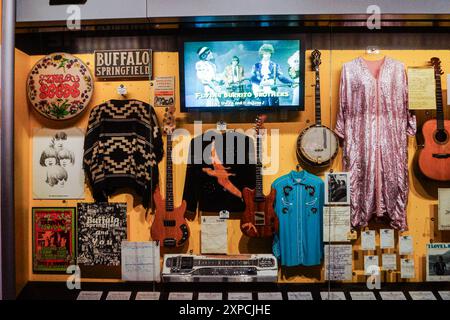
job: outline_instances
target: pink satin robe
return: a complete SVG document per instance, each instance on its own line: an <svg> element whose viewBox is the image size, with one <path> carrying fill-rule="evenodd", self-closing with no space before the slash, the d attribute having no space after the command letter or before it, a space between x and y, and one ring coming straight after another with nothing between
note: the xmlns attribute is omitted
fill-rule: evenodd
<svg viewBox="0 0 450 320"><path fill-rule="evenodd" d="M340 87L340 106L335 131L337 135L344 139L343 154L343 169L350 172L351 190L351 222L354 227L365 227L372 218L387 218L390 222L390 226L399 230L407 230L407 222L406 211L409 187L408 178L408 171L407 134L416 135L416 118L408 111L408 87L404 64L386 56L378 65L379 69L372 63L360 58L345 63L342 69Z"/></svg>

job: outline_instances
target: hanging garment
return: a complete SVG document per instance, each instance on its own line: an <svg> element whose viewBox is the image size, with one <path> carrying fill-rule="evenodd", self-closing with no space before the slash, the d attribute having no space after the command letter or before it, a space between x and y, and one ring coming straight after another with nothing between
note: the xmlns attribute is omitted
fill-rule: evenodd
<svg viewBox="0 0 450 320"><path fill-rule="evenodd" d="M187 211L195 213L197 209L208 212L218 212L226 210L232 213L238 213L245 210L245 205L241 193L244 187L255 189L256 164L254 143L252 139L248 136L238 132L229 132L221 133L214 130L210 130L203 134L192 139L190 146L183 197L187 204Z"/></svg>
<svg viewBox="0 0 450 320"><path fill-rule="evenodd" d="M344 64L342 69L340 87L340 106L335 131L337 135L344 139L343 156L343 171L350 171L352 226L357 227L365 227L373 217L389 219L391 227L400 230L407 230L406 210L408 194L408 174L407 135L416 135L416 118L408 111L408 89L406 73L403 63L387 57L379 61L366 61L361 57Z"/></svg>
<svg viewBox="0 0 450 320"><path fill-rule="evenodd" d="M305 171L291 171L290 173L277 179L273 182L272 186L276 191L276 197L274 208L279 220L279 233L274 236L273 247L273 253L281 262L281 266L297 266L302 265L307 266L320 265L323 255L323 215L324 193L324 182L318 177Z"/></svg>
<svg viewBox="0 0 450 320"><path fill-rule="evenodd" d="M138 195L142 196L143 205L147 209L152 191L158 183L159 176L158 165L163 155L163 147L161 133L156 115L153 109L149 104L136 100L111 100L93 108L90 114L86 135L84 149L84 169L91 185L94 197L97 202L107 202L107 197L114 193L120 188L130 188L135 190Z"/></svg>

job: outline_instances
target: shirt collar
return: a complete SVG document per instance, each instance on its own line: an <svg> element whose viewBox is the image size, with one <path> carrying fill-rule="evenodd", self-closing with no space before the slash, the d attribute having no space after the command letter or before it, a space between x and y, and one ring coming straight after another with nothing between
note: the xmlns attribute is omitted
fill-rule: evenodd
<svg viewBox="0 0 450 320"><path fill-rule="evenodd" d="M309 179L309 174L308 172L304 170L300 171L296 171L294 170L289 173L289 174L292 184L296 185L297 184L307 184L307 183Z"/></svg>

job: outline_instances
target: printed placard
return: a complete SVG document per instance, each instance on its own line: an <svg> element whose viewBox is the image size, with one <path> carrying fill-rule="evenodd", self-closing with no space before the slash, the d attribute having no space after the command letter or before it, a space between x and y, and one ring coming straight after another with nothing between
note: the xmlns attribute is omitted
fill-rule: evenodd
<svg viewBox="0 0 450 320"><path fill-rule="evenodd" d="M350 293L352 300L377 300L373 292L367 291L369 292L350 292Z"/></svg>
<svg viewBox="0 0 450 320"><path fill-rule="evenodd" d="M434 294L430 291L409 291L409 295L411 296L412 300L437 300Z"/></svg>
<svg viewBox="0 0 450 320"><path fill-rule="evenodd" d="M413 241L412 236L407 235L405 236L401 236L399 237L400 251L400 255L409 255L413 254Z"/></svg>
<svg viewBox="0 0 450 320"><path fill-rule="evenodd" d="M258 300L283 300L281 292L259 292L258 295Z"/></svg>
<svg viewBox="0 0 450 320"><path fill-rule="evenodd" d="M160 292L138 292L136 296L135 300L159 300L160 298Z"/></svg>
<svg viewBox="0 0 450 320"><path fill-rule="evenodd" d="M401 259L401 278L404 279L408 279L415 278L415 273L414 260L412 259Z"/></svg>
<svg viewBox="0 0 450 320"><path fill-rule="evenodd" d="M364 259L364 267L365 275L373 275L378 274L379 270L379 260L378 256L372 255L368 256L365 256Z"/></svg>
<svg viewBox="0 0 450 320"><path fill-rule="evenodd" d="M101 300L102 294L103 296L103 291L80 291L79 296L78 294L77 300Z"/></svg>
<svg viewBox="0 0 450 320"><path fill-rule="evenodd" d="M223 298L223 294L220 292L200 292L199 291L197 300L210 300L208 301L215 300L222 300Z"/></svg>
<svg viewBox="0 0 450 320"><path fill-rule="evenodd" d="M131 294L131 292L114 291L110 291L107 296L106 299L107 300L130 300Z"/></svg>
<svg viewBox="0 0 450 320"><path fill-rule="evenodd" d="M287 292L288 300L313 300L313 297L311 292Z"/></svg>
<svg viewBox="0 0 450 320"><path fill-rule="evenodd" d="M450 230L450 188L439 188L438 191L438 210L439 214L438 215L439 225L438 229L441 230Z"/></svg>
<svg viewBox="0 0 450 320"><path fill-rule="evenodd" d="M446 301L450 300L450 291L438 291L439 294L442 300L448 300Z"/></svg>
<svg viewBox="0 0 450 320"><path fill-rule="evenodd" d="M251 292L229 292L228 295L228 300L251 300L253 299L252 294Z"/></svg>
<svg viewBox="0 0 450 320"><path fill-rule="evenodd" d="M366 231L362 231L361 234L361 249L364 250L374 250L376 249L375 232L374 230L368 230Z"/></svg>
<svg viewBox="0 0 450 320"><path fill-rule="evenodd" d="M391 270L392 271L396 271L397 269L397 255L395 254L383 254L382 257L382 270L387 271Z"/></svg>
<svg viewBox="0 0 450 320"><path fill-rule="evenodd" d="M346 298L344 292L322 292L320 293L322 301L323 300L346 300Z"/></svg>
<svg viewBox="0 0 450 320"><path fill-rule="evenodd" d="M394 248L395 244L394 243L394 230L392 229L380 229L380 248L383 249L389 249Z"/></svg>
<svg viewBox="0 0 450 320"><path fill-rule="evenodd" d="M95 75L99 80L110 79L141 79L150 80L152 73L152 49L128 49L126 50L98 50L94 51L95 59Z"/></svg>
<svg viewBox="0 0 450 320"><path fill-rule="evenodd" d="M382 300L407 300L406 297L403 292L399 291L381 291L380 294Z"/></svg>
<svg viewBox="0 0 450 320"><path fill-rule="evenodd" d="M171 292L170 291L168 300L192 300L193 298L193 293L191 292Z"/></svg>

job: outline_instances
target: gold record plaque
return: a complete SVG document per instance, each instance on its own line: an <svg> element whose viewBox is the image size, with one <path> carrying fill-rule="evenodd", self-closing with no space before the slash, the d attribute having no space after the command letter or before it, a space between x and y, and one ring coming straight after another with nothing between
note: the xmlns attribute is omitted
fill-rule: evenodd
<svg viewBox="0 0 450 320"><path fill-rule="evenodd" d="M27 89L28 97L35 110L47 118L55 120L68 120L78 115L86 108L90 101L93 93L93 79L89 70L85 64L78 58L70 54L64 53L53 53L43 58L36 63L32 69L27 79Z"/></svg>

